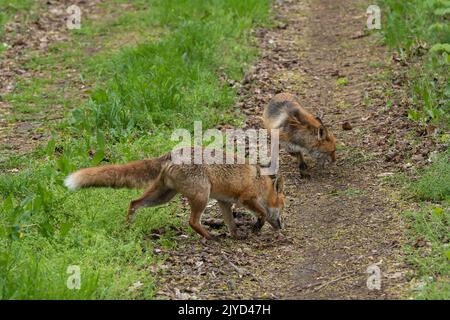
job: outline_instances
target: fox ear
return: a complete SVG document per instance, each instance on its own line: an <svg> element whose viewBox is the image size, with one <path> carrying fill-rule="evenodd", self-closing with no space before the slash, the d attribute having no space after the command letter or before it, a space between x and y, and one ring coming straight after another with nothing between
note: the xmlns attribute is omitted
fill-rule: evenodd
<svg viewBox="0 0 450 320"><path fill-rule="evenodd" d="M280 176L276 178L275 179L273 183L274 183L274 187L277 193L283 193L284 189L284 177L282 176Z"/></svg>
<svg viewBox="0 0 450 320"><path fill-rule="evenodd" d="M327 131L326 126L325 128L322 124L318 129L318 140L321 141L326 139L327 135Z"/></svg>

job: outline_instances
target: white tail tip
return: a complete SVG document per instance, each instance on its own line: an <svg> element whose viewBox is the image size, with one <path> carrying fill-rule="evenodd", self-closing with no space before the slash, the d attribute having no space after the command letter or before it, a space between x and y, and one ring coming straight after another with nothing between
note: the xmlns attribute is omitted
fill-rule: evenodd
<svg viewBox="0 0 450 320"><path fill-rule="evenodd" d="M79 186L78 182L74 173L72 174L70 174L64 181L64 185L70 190L75 190L79 188Z"/></svg>

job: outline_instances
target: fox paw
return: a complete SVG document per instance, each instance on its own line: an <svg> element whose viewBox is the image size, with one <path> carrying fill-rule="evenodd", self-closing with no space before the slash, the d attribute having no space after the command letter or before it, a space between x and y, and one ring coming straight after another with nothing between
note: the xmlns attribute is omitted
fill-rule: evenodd
<svg viewBox="0 0 450 320"><path fill-rule="evenodd" d="M261 230L263 226L263 222L262 224L259 220L254 224L253 224L252 228L252 232L255 233L259 233Z"/></svg>
<svg viewBox="0 0 450 320"><path fill-rule="evenodd" d="M301 172L307 170L308 168L307 164L305 162L301 162L299 165L299 169Z"/></svg>
<svg viewBox="0 0 450 320"><path fill-rule="evenodd" d="M221 239L219 238L223 238L227 235L223 233L218 234L216 233L212 233L210 232L207 237L203 238L207 241L218 241Z"/></svg>

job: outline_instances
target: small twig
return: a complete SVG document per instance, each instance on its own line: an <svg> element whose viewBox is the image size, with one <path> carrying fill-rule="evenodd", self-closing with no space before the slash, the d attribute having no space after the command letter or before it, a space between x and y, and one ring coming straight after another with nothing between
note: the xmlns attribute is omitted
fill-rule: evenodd
<svg viewBox="0 0 450 320"><path fill-rule="evenodd" d="M355 273L356 272L352 272L352 273L345 275L339 277L328 281L322 284L313 290L315 291L315 292L320 290L325 287L331 284L347 278L354 275Z"/></svg>
<svg viewBox="0 0 450 320"><path fill-rule="evenodd" d="M259 282L259 279L255 277L252 273L245 269L241 267L239 267L229 260L230 259L226 256L225 252L222 251L222 255L227 263L241 276L246 275L251 277L255 282Z"/></svg>
<svg viewBox="0 0 450 320"><path fill-rule="evenodd" d="M316 287L318 287L314 289L315 292L320 290L325 287L331 284L350 277L357 273L356 271L351 271L353 272L347 273L345 274L333 279L329 280L325 282L323 281L319 281L305 286L300 288L299 290L302 291L306 289L310 289Z"/></svg>
<svg viewBox="0 0 450 320"><path fill-rule="evenodd" d="M229 263L232 268L236 270L236 272L237 272L242 275L246 273L247 272L245 272L240 268L234 264L234 263L230 261L224 252L222 252L222 254L226 262Z"/></svg>

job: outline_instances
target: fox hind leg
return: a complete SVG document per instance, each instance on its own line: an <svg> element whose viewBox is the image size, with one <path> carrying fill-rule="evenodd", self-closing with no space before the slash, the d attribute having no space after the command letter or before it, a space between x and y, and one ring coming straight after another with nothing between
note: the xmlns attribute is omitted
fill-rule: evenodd
<svg viewBox="0 0 450 320"><path fill-rule="evenodd" d="M302 153L300 151L297 155L299 170L302 172L306 171L308 168L308 167L305 161Z"/></svg>
<svg viewBox="0 0 450 320"><path fill-rule="evenodd" d="M127 218L127 223L131 223L133 220L137 209L145 207L151 207L160 205L169 202L177 193L176 191L162 186L156 183L146 190L144 194L139 198L130 202Z"/></svg>

